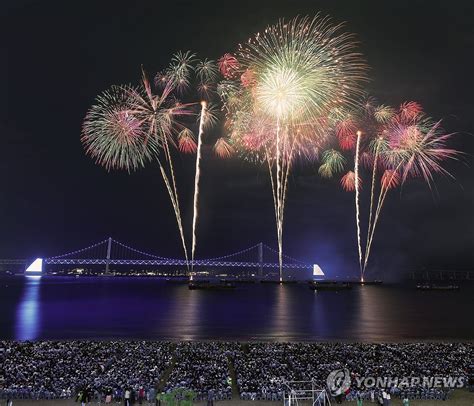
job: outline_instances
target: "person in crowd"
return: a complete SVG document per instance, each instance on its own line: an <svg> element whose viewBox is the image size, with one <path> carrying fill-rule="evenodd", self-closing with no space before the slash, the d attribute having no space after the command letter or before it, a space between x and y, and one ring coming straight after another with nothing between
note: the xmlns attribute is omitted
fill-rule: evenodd
<svg viewBox="0 0 474 406"><path fill-rule="evenodd" d="M154 387L152 387L148 389L147 394L147 401L149 406L153 405L155 403L156 397L156 392Z"/></svg>
<svg viewBox="0 0 474 406"><path fill-rule="evenodd" d="M145 399L145 391L143 387L144 386L140 386L138 392L138 401L140 405L144 403L143 402Z"/></svg>
<svg viewBox="0 0 474 406"><path fill-rule="evenodd" d="M112 401L112 390L111 388L107 388L106 392L105 401L106 404L110 404Z"/></svg>
<svg viewBox="0 0 474 406"><path fill-rule="evenodd" d="M130 388L126 388L124 394L124 406L130 406L132 404L131 401L132 393Z"/></svg>

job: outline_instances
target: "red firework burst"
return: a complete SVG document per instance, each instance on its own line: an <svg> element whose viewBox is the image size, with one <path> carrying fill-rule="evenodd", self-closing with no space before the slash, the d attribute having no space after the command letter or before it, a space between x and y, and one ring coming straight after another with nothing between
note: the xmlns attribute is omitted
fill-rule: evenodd
<svg viewBox="0 0 474 406"><path fill-rule="evenodd" d="M236 73L237 69L238 71L239 65L238 60L232 55L228 53L225 53L218 61L219 70L224 77L228 79L233 77Z"/></svg>
<svg viewBox="0 0 474 406"><path fill-rule="evenodd" d="M354 148L356 140L356 133L357 129L354 121L350 119L346 119L338 123L336 127L336 132L339 142L341 149L345 150L349 150Z"/></svg>
<svg viewBox="0 0 474 406"><path fill-rule="evenodd" d="M422 106L419 103L411 101L412 102L406 102L400 105L399 113L400 119L406 122L414 121L420 114L423 110Z"/></svg>
<svg viewBox="0 0 474 406"><path fill-rule="evenodd" d="M344 190L350 192L355 191L355 178L356 180L355 173L352 171L348 171L341 179L341 185ZM359 184L359 189L362 185L362 181L360 176L358 180Z"/></svg>
<svg viewBox="0 0 474 406"><path fill-rule="evenodd" d="M180 133L178 139L178 147L181 153L195 153L197 149L197 146L193 134L189 129L185 128Z"/></svg>

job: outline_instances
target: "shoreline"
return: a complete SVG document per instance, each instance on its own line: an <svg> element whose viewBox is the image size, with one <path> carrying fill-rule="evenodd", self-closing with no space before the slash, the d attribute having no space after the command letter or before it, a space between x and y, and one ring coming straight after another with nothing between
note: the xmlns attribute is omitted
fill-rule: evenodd
<svg viewBox="0 0 474 406"><path fill-rule="evenodd" d="M455 389L450 399L444 401L440 400L410 400L410 406L439 406L443 405L458 406L474 406L474 392L470 392L466 389ZM30 405L41 406L70 406L79 404L73 399L36 400L31 400L13 400L13 406L26 406ZM271 401L231 399L232 400L214 401L214 404L221 404L224 406L272 406L282 404L282 401ZM402 405L402 399L392 397L391 405ZM193 405L202 406L206 406L207 402L203 401L193 402ZM376 406L377 402L364 401L365 406L369 405ZM100 403L93 401L88 404L89 406L106 404L104 402ZM357 405L355 401L343 401L343 404ZM311 402L298 402L305 406L311 406ZM113 402L109 405L116 406L124 404ZM149 406L149 402L143 402L143 406ZM2 399L0 405L2 406L6 400ZM137 401L134 405L138 405Z"/></svg>

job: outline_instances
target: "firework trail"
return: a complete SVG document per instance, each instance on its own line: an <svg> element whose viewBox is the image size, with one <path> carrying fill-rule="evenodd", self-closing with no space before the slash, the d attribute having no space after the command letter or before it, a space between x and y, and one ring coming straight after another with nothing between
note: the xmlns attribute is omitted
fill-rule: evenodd
<svg viewBox="0 0 474 406"><path fill-rule="evenodd" d="M367 239L367 244L362 272L362 279L365 272L367 266L373 239L377 223L379 219L380 213L386 197L387 193L389 189L398 186L400 178L397 172L400 169L401 163L400 163L395 170L386 170L382 179L382 183L374 218L372 229L369 228Z"/></svg>
<svg viewBox="0 0 474 406"><path fill-rule="evenodd" d="M356 217L357 239L358 246L359 262L361 274L361 279L363 282L362 265L362 251L361 244L360 221L360 217L359 194L359 163L360 141L362 133L358 129L357 134L354 169L355 181L355 195Z"/></svg>
<svg viewBox="0 0 474 406"><path fill-rule="evenodd" d="M204 129L204 125L206 114L206 109L207 105L205 101L201 101L201 111L199 123L198 141L197 150L196 162L195 175L194 188L193 211L192 234L192 241L191 264L191 271L193 271L194 266L194 262L196 243L196 228L198 216L198 205L199 191L200 169L200 164L202 152L202 137ZM192 279L192 272L191 274L191 281Z"/></svg>
<svg viewBox="0 0 474 406"><path fill-rule="evenodd" d="M371 227L373 215L373 211L374 197L376 181L376 176L378 160L378 155L380 144L379 140L376 140L375 150L373 163L372 174L371 188L370 195L370 201L369 216L367 233L366 238L366 245L364 257L364 264L362 268L362 280L367 266L368 256L370 249L369 243L370 241L369 237L371 232Z"/></svg>
<svg viewBox="0 0 474 406"><path fill-rule="evenodd" d="M282 185L282 172L281 153L280 124L279 119L277 119L276 130L276 171L277 191L276 189L277 197L276 201L277 207L276 206L277 228L277 237L279 252L279 279L281 283L283 276L283 259L282 254L283 244L282 240L283 220L283 208Z"/></svg>
<svg viewBox="0 0 474 406"><path fill-rule="evenodd" d="M170 95L174 88L178 88L183 85L182 79L186 78L184 71L187 57L192 58L192 55L183 56L178 53L180 66L173 70L174 76L169 69L168 73L172 79L166 84L161 96L153 94L150 83L143 70L142 81L145 92L143 96L137 93L132 94L132 105L137 113L143 116L148 123L150 134L156 138L159 138L165 157L164 163L157 157L161 175L168 191L175 214L181 241L187 265L189 259L182 222L177 185L174 169L173 161L169 145L172 140L171 135L173 130L171 126L169 114L166 110L164 112L160 111L160 107L165 108L166 97ZM166 125L170 126L168 133L164 132L160 132L157 128L157 123L160 119L164 121ZM192 114L186 107L176 102L174 105L177 111L183 111L186 116ZM178 74L180 79L177 81ZM167 163L167 168L164 167Z"/></svg>
<svg viewBox="0 0 474 406"><path fill-rule="evenodd" d="M381 152L383 156L385 169L381 179L381 188L371 230L369 234L363 270L365 273L376 228L380 214L387 195L390 190L405 182L410 177L420 177L431 187L435 172L452 177L454 176L441 166L442 161L449 159L456 159L461 152L448 148L446 144L453 134L445 134L440 126L440 121L435 122L423 115L421 106L413 102L402 104L399 113L390 124L388 132L388 140Z"/></svg>

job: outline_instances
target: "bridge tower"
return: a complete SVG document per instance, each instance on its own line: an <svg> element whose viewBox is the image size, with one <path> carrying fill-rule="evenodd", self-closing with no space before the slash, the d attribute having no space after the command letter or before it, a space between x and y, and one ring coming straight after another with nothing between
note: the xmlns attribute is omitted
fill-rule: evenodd
<svg viewBox="0 0 474 406"><path fill-rule="evenodd" d="M263 244L261 241L258 245L258 260L259 264L258 275L259 277L263 277Z"/></svg>
<svg viewBox="0 0 474 406"><path fill-rule="evenodd" d="M105 271L107 275L109 272L109 268L111 253L112 238L110 236L108 239L107 251L106 258L106 269Z"/></svg>

